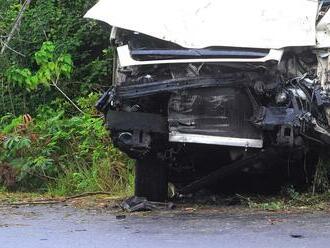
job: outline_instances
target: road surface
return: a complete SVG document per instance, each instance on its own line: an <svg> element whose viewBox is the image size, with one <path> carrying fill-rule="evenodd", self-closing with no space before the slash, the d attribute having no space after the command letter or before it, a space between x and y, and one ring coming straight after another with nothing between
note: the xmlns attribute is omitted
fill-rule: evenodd
<svg viewBox="0 0 330 248"><path fill-rule="evenodd" d="M107 210L82 210L63 205L31 207L30 206L16 208L8 207L1 207L0 226L0 248L7 248L78 248L111 247L154 248L197 247L246 248L299 247L330 248L330 215L326 213L289 214L263 213L243 213L220 211L213 210L208 212L189 212L176 211L172 212L128 215L123 214L119 215Z"/></svg>

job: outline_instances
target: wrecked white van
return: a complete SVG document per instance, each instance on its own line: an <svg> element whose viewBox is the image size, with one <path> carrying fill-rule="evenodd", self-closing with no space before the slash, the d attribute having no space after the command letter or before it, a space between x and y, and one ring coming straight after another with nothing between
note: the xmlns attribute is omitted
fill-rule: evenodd
<svg viewBox="0 0 330 248"><path fill-rule="evenodd" d="M330 64L329 50L330 46L330 14L328 1L306 0L237 0L233 1L201 0L160 1L142 0L137 1L125 0L118 1L100 0L85 16L112 25L111 42L115 50L113 83L111 87L98 102L97 108L105 114L107 126L111 132L114 144L136 160L136 195L159 201L166 199L168 181L174 182L181 194L189 193L239 170L247 171L284 160L304 160L309 152L318 152L330 144L330 80L329 76ZM306 163L301 164L306 172Z"/></svg>

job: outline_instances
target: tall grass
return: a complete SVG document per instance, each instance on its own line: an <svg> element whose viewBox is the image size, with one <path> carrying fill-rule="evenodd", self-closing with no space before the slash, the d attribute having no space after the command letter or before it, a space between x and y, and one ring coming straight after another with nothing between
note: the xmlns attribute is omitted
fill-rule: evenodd
<svg viewBox="0 0 330 248"><path fill-rule="evenodd" d="M96 95L91 95L78 101L87 114L74 116L68 115L66 109L70 107L63 101L54 102L51 106L44 106L37 110L38 114L28 125L24 124L22 117L7 116L0 118L0 146L0 167L5 165L11 167L16 176L16 189L32 191L48 191L53 194L60 195L68 195L89 191L104 191L116 194L126 194L132 192L134 178L132 161L114 147L108 133L105 129L102 118L98 117L90 105L95 102Z"/></svg>
<svg viewBox="0 0 330 248"><path fill-rule="evenodd" d="M134 174L133 173L131 161L123 162L115 162L110 159L105 160L91 166L92 167L87 167L73 164L68 166L68 169L58 177L54 183L48 184L48 192L54 195L64 196L84 192L92 192L101 191L111 193L115 195L129 195L133 193Z"/></svg>

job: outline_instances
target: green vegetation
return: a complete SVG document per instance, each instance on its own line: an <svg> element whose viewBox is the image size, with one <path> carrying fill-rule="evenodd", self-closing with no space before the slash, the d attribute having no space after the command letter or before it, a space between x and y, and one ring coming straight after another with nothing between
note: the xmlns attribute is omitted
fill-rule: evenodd
<svg viewBox="0 0 330 248"><path fill-rule="evenodd" d="M5 50L0 55L0 176L1 191L5 187L11 189L27 191L48 192L57 195L66 195L89 191L103 191L117 193L131 192L133 179L132 163L128 158L113 147L109 136L103 125L103 120L93 107L100 94L109 86L111 77L111 50L108 46L109 26L81 18L96 1L83 0L71 1L35 0L24 6L29 1L7 0L0 0L0 49ZM17 17L23 12L22 19L17 23ZM11 32L13 36L9 39Z"/></svg>
<svg viewBox="0 0 330 248"><path fill-rule="evenodd" d="M300 193L296 192L294 197L289 195L280 195L271 197L259 196L244 196L238 195L239 198L242 204L246 206L251 209L255 209L269 211L280 211L303 210L329 210L330 193L328 192L319 194L305 193Z"/></svg>

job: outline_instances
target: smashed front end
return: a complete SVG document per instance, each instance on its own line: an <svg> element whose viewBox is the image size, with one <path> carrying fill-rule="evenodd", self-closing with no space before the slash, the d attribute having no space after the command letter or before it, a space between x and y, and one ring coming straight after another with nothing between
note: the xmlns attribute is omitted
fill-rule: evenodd
<svg viewBox="0 0 330 248"><path fill-rule="evenodd" d="M137 160L155 153L159 158L172 166L174 171L185 171L185 176L189 175L188 171L196 170L193 164L217 163L230 164L242 158L249 158L250 154L260 153L271 149L287 153L300 151L304 153L310 149L326 148L330 142L330 80L329 75L330 59L329 55L330 39L328 27L330 22L330 13L328 3L308 0L276 1L272 4L264 5L264 1L255 0L251 1L234 1L245 6L231 23L225 20L227 12L233 13L234 5L213 1L206 1L204 6L191 5L192 11L185 11L186 19L179 17L181 3L178 5L178 23L174 24L170 21L164 25L164 14L160 13L158 19L149 19L142 17L134 23L134 12L130 13L131 18L127 21L115 14L105 14L106 1L102 1L87 16L105 21L114 26L111 35L111 41L115 49L113 86L106 92L97 104L97 108L106 115L106 123L111 132L115 145ZM117 4L114 11L124 11L124 6ZM240 33L237 29L241 24L246 26ZM216 10L221 10L225 16L221 17ZM213 155L203 157L202 153ZM190 26L186 25L190 19Z"/></svg>

